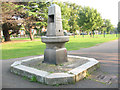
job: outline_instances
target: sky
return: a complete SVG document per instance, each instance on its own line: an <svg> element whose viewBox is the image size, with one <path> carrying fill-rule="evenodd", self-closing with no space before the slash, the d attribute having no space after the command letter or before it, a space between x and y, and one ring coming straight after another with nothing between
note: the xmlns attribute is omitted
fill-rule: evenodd
<svg viewBox="0 0 120 90"><path fill-rule="evenodd" d="M62 1L67 1L72 2L78 4L82 6L89 6L89 7L97 9L97 10L101 15L103 19L110 19L112 24L116 27L117 27L118 19L118 3L120 0L59 0Z"/></svg>

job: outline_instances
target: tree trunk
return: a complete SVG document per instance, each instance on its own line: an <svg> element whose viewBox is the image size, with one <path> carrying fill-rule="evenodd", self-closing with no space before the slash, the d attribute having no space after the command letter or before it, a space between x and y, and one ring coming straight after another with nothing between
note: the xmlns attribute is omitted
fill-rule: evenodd
<svg viewBox="0 0 120 90"><path fill-rule="evenodd" d="M74 32L74 39L75 37L75 30Z"/></svg>
<svg viewBox="0 0 120 90"><path fill-rule="evenodd" d="M1 31L0 29L0 40L2 43L2 38Z"/></svg>
<svg viewBox="0 0 120 90"><path fill-rule="evenodd" d="M104 32L104 39L105 37L105 30Z"/></svg>
<svg viewBox="0 0 120 90"><path fill-rule="evenodd" d="M5 41L12 41L10 39L10 35L8 31L9 30L3 30L3 34L5 39Z"/></svg>
<svg viewBox="0 0 120 90"><path fill-rule="evenodd" d="M3 41L1 30L0 31L0 42L4 42Z"/></svg>
<svg viewBox="0 0 120 90"><path fill-rule="evenodd" d="M1 31L0 29L0 40L2 38Z"/></svg>
<svg viewBox="0 0 120 90"><path fill-rule="evenodd" d="M92 30L93 37L94 39L94 30Z"/></svg>
<svg viewBox="0 0 120 90"><path fill-rule="evenodd" d="M90 37L92 37L92 31L90 34Z"/></svg>
<svg viewBox="0 0 120 90"><path fill-rule="evenodd" d="M79 29L79 36L81 32L80 31Z"/></svg>
<svg viewBox="0 0 120 90"><path fill-rule="evenodd" d="M116 38L118 33L116 30Z"/></svg>
<svg viewBox="0 0 120 90"><path fill-rule="evenodd" d="M31 40L35 39L33 37L31 27L29 30L29 35Z"/></svg>
<svg viewBox="0 0 120 90"><path fill-rule="evenodd" d="M82 30L83 37L84 39L84 32Z"/></svg>
<svg viewBox="0 0 120 90"><path fill-rule="evenodd" d="M89 32L87 30L87 35L89 35Z"/></svg>

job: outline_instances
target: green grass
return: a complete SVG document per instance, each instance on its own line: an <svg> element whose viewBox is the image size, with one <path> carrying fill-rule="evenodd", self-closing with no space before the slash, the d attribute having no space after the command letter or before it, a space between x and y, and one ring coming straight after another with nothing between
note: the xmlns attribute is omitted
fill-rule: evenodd
<svg viewBox="0 0 120 90"><path fill-rule="evenodd" d="M44 49L46 48L45 44L41 42L40 39L36 38L36 39L40 41L35 41L24 42L10 43L12 42L8 43L3 43L2 46L2 59L9 59L23 57L27 56L40 55L44 54ZM74 36L70 36L70 41L66 43L66 47L68 51L73 50L77 50L82 48L86 48L94 46L97 44L104 43L102 42L106 42L117 39L119 38L115 36L117 35L111 34L113 35L106 35L106 38L103 37L103 35L95 35L94 39L93 37L92 39L89 35L85 35L83 39L83 37L78 35L77 37L76 35L74 39ZM14 40L27 40L30 38L20 38L18 39L11 39Z"/></svg>

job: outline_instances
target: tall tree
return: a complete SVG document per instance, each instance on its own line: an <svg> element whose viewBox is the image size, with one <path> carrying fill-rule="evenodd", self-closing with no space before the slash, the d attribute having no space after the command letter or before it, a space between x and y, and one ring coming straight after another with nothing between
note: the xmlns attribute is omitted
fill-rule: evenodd
<svg viewBox="0 0 120 90"><path fill-rule="evenodd" d="M101 14L96 11L98 10L88 7L83 7L79 12L78 17L79 15L78 20L78 24L80 28L81 26L84 31L89 31L94 32L95 29L96 31L99 27L100 29L100 27L103 23L103 21L100 15Z"/></svg>
<svg viewBox="0 0 120 90"><path fill-rule="evenodd" d="M114 28L109 19L107 19L105 20L106 30L107 34L111 33L110 32L111 30L112 32Z"/></svg>
<svg viewBox="0 0 120 90"><path fill-rule="evenodd" d="M28 32L31 40L35 39L33 37L32 29L34 28L38 28L36 26L41 26L39 27L46 26L47 26L47 21L48 17L47 12L48 12L47 7L50 5L49 2L36 2L38 3L34 2L29 2L27 6L21 5L18 7L21 11L22 8L22 11L25 13L22 13L26 16L23 17L25 20L24 24L23 24L25 28ZM36 29L38 30L40 29Z"/></svg>
<svg viewBox="0 0 120 90"><path fill-rule="evenodd" d="M104 38L106 33L109 34L111 30L112 32L114 29L114 28L109 19L103 19L103 23L100 29L104 36Z"/></svg>
<svg viewBox="0 0 120 90"><path fill-rule="evenodd" d="M74 32L74 38L75 36L75 31L78 30L79 30L78 21L77 23L78 16L78 12L81 8L81 6L79 6L74 3L70 5L71 12L70 16L71 14L70 18L69 23L71 31Z"/></svg>
<svg viewBox="0 0 120 90"><path fill-rule="evenodd" d="M2 2L1 6L2 10L2 21L1 21L3 33L5 40L6 41L10 41L10 35L15 34L13 33L18 33L18 29L19 30L21 25L19 24L23 22L23 20L18 20L19 16L19 11L17 9L16 5L10 2ZM10 34L9 30L13 30L12 31ZM14 18L15 17L17 18Z"/></svg>
<svg viewBox="0 0 120 90"><path fill-rule="evenodd" d="M118 33L120 33L120 22L119 20L117 27Z"/></svg>

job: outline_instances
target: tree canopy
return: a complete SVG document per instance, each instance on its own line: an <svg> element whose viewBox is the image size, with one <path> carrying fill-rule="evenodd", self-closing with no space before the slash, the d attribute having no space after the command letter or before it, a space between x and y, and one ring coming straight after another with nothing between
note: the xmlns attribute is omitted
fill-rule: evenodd
<svg viewBox="0 0 120 90"><path fill-rule="evenodd" d="M80 28L81 26L84 31L88 30L87 31L97 30L99 27L100 29L100 27L103 23L103 19L101 18L100 13L97 12L97 10L89 7L83 7L79 12L78 17L79 15L78 20L78 24Z"/></svg>
<svg viewBox="0 0 120 90"><path fill-rule="evenodd" d="M5 38L5 41L10 41L10 35L16 33L18 33L18 31L20 28L20 24L18 24L23 22L22 18L21 20L18 20L19 17L18 16L20 13L17 9L16 5L10 2L2 2L1 6L2 12L2 21L1 22L2 26L3 34ZM12 30L12 31L10 34L8 30ZM15 15L16 17L17 18L14 17Z"/></svg>
<svg viewBox="0 0 120 90"><path fill-rule="evenodd" d="M29 33L31 40L33 40L33 36L31 30L31 29L36 28L36 29L41 31L42 26L47 27L48 11L48 7L49 7L51 3L49 1L45 0L46 1L39 2L35 1L25 2L13 2L15 3L9 2L3 2L1 6L2 6L2 24L3 26L7 25L11 25L9 29L12 29L13 32L8 36L8 34L3 36L6 36L11 37L9 36L17 31L15 30L19 30L20 26L19 25L20 22L27 32L29 32ZM103 19L102 18L100 14L96 9L88 7L83 7L74 3L64 2L53 2L61 7L62 21L63 26L63 30L67 30L71 32L76 32L74 31L82 29L84 31L92 31L97 30L106 31L108 34L112 29L113 31L113 26L110 21L111 20L105 19L107 20ZM21 20L17 20L13 18L14 16L22 18ZM4 33L8 33L8 31ZM39 28L37 27L38 25L39 27ZM3 29L5 30L4 27Z"/></svg>

